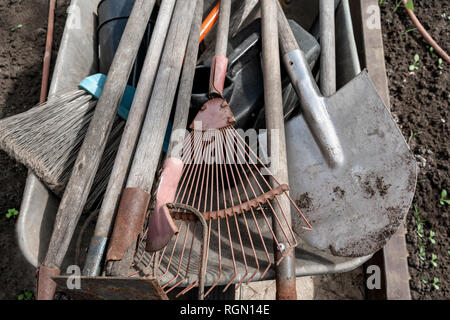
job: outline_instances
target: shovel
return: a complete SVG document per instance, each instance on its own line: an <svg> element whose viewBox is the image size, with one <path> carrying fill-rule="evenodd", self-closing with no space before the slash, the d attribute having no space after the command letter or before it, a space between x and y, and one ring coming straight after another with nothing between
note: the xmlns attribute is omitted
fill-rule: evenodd
<svg viewBox="0 0 450 320"><path fill-rule="evenodd" d="M293 214L293 227L297 235L316 248L327 251L337 256L358 257L372 254L383 246L400 225L412 202L417 176L415 161L405 140L378 94L370 78L365 70L334 94L326 98L321 95L302 52L296 42L280 6L278 6L280 47L283 62L299 98L302 112L285 123L290 187L290 194L310 221L314 230L305 231L302 229L300 220Z"/></svg>

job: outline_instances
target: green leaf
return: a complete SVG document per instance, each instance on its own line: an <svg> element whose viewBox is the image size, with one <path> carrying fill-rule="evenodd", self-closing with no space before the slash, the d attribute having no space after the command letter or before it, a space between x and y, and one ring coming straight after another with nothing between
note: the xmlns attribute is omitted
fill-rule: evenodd
<svg viewBox="0 0 450 320"><path fill-rule="evenodd" d="M432 253L431 261L430 261L433 266L436 267L439 265L436 263L437 255L433 254Z"/></svg>
<svg viewBox="0 0 450 320"><path fill-rule="evenodd" d="M441 198L446 198L447 194L446 188L445 190L444 188L441 192Z"/></svg>
<svg viewBox="0 0 450 320"><path fill-rule="evenodd" d="M406 4L405 3L405 7L411 10L412 11L414 11L414 5L412 0L408 0Z"/></svg>
<svg viewBox="0 0 450 320"><path fill-rule="evenodd" d="M23 27L23 26L24 25L20 24L18 25L17 25L11 28L11 29L9 30L14 31Z"/></svg>
<svg viewBox="0 0 450 320"><path fill-rule="evenodd" d="M410 65L409 67L409 71L414 71L415 70L415 66L414 65Z"/></svg>
<svg viewBox="0 0 450 320"><path fill-rule="evenodd" d="M15 209L8 209L8 210L5 216L6 216L7 219L11 219L9 218L13 217L15 218L19 213L20 212Z"/></svg>
<svg viewBox="0 0 450 320"><path fill-rule="evenodd" d="M414 55L414 60L416 63L419 62L420 58L421 57L417 54Z"/></svg>
<svg viewBox="0 0 450 320"><path fill-rule="evenodd" d="M25 291L25 295L27 299L31 299L33 297L33 293L29 291Z"/></svg>

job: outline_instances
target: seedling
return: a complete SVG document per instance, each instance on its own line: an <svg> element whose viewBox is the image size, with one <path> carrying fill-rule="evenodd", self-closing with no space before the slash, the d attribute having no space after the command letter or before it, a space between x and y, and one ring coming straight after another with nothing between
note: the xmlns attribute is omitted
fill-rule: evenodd
<svg viewBox="0 0 450 320"><path fill-rule="evenodd" d="M426 259L426 254L425 250L426 246L424 244L420 243L419 246L419 258L423 261L427 260Z"/></svg>
<svg viewBox="0 0 450 320"><path fill-rule="evenodd" d="M15 26L10 29L11 31L15 31L23 27L23 25L21 24L19 24Z"/></svg>
<svg viewBox="0 0 450 320"><path fill-rule="evenodd" d="M15 219L19 213L19 211L13 208L12 209L8 209L8 210L5 216L6 216L7 220L8 219L14 218Z"/></svg>
<svg viewBox="0 0 450 320"><path fill-rule="evenodd" d="M417 69L419 69L419 64L420 56L417 54L415 54L414 57L414 64L409 66L409 71L419 70Z"/></svg>
<svg viewBox="0 0 450 320"><path fill-rule="evenodd" d="M433 47L428 45L426 45L427 49L428 49L432 56L432 57L436 57L438 55L436 55Z"/></svg>
<svg viewBox="0 0 450 320"><path fill-rule="evenodd" d="M412 0L408 0L406 4L405 3L405 7L411 10L412 11L414 11L414 7L413 2ZM394 9L394 13L397 10L402 3L402 0L398 0Z"/></svg>
<svg viewBox="0 0 450 320"><path fill-rule="evenodd" d="M440 289L438 285L436 284L440 281L439 280L436 276L435 278L434 276L432 284L435 290L439 290Z"/></svg>
<svg viewBox="0 0 450 320"><path fill-rule="evenodd" d="M437 256L436 254L432 254L431 259L430 261L433 266L436 267L438 266L437 262L436 264Z"/></svg>
<svg viewBox="0 0 450 320"><path fill-rule="evenodd" d="M34 296L33 292L32 292L25 290L24 293L18 295L17 299L20 300L32 300Z"/></svg>
<svg viewBox="0 0 450 320"><path fill-rule="evenodd" d="M446 199L447 195L447 193L446 189L443 189L441 192L440 201L439 199L440 205L444 205L445 204L450 205L450 199Z"/></svg>
<svg viewBox="0 0 450 320"><path fill-rule="evenodd" d="M438 60L438 68L441 70L445 69L444 68L443 64L443 60L444 59L440 58Z"/></svg>
<svg viewBox="0 0 450 320"><path fill-rule="evenodd" d="M414 203L414 217L416 221L417 233L420 238L423 238L424 236L424 224L426 221L426 220L421 218L419 209L418 209L416 205Z"/></svg>
<svg viewBox="0 0 450 320"><path fill-rule="evenodd" d="M435 238L434 240L435 234L435 232L434 231L430 231L429 238L430 242L433 244L437 243L436 242Z"/></svg>
<svg viewBox="0 0 450 320"><path fill-rule="evenodd" d="M424 278L423 277L422 281L425 285L426 284L429 282Z"/></svg>
<svg viewBox="0 0 450 320"><path fill-rule="evenodd" d="M408 33L416 30L416 28L411 28L406 30L401 34L407 34Z"/></svg>

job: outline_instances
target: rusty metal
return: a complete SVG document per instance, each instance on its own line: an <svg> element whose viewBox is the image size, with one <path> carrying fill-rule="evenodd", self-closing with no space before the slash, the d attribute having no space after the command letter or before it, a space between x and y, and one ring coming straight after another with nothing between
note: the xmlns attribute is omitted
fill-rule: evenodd
<svg viewBox="0 0 450 320"><path fill-rule="evenodd" d="M230 108L226 102L223 98L214 98L207 101L202 107L196 116L189 129L199 129L198 126L201 125L201 130L204 131L212 129L221 129L229 126L234 125L235 121L233 114Z"/></svg>
<svg viewBox="0 0 450 320"><path fill-rule="evenodd" d="M169 203L173 202L182 171L183 163L180 159L174 158L167 158L164 164L157 193L156 200L155 209L149 220L149 231L147 235L147 241L146 250L150 252L157 251L164 247L178 230L175 225L170 215L169 211L165 205Z"/></svg>
<svg viewBox="0 0 450 320"><path fill-rule="evenodd" d="M289 190L289 186L286 184L282 184L248 201L235 205L231 208L223 209L215 211L211 211L203 212L202 214L205 219L208 220L212 219L225 218L225 214L232 218L235 214L239 214L257 208L271 200L275 200L275 196L280 195L284 192ZM195 221L195 216L191 214L185 212L170 210L170 214L173 219L189 221Z"/></svg>
<svg viewBox="0 0 450 320"><path fill-rule="evenodd" d="M60 269L56 268L47 267L47 266L42 265L38 268L37 275L38 280L37 291L37 296L38 300L52 300L57 285L51 278L60 274Z"/></svg>
<svg viewBox="0 0 450 320"><path fill-rule="evenodd" d="M209 92L210 96L215 96L222 97L228 64L228 58L224 56L220 55L215 55L212 59L211 64L211 68L209 88Z"/></svg>
<svg viewBox="0 0 450 320"><path fill-rule="evenodd" d="M167 296L164 292L156 279L123 278L117 277L99 277L101 276L92 277L82 276L78 278L71 276L58 276L53 278L57 286L58 290L67 293L72 299L79 300L168 300ZM67 284L78 279L80 282L80 289L68 289Z"/></svg>
<svg viewBox="0 0 450 320"><path fill-rule="evenodd" d="M54 28L56 0L50 0L49 5L48 22L46 40L45 50L43 62L42 75L40 97L39 102L43 103L47 100L47 96L49 80L50 68L52 49Z"/></svg>
<svg viewBox="0 0 450 320"><path fill-rule="evenodd" d="M129 248L134 242L143 228L146 214L150 198L150 194L139 188L126 188L123 192L116 219L113 233L109 245L107 256L107 261L111 261L121 260Z"/></svg>

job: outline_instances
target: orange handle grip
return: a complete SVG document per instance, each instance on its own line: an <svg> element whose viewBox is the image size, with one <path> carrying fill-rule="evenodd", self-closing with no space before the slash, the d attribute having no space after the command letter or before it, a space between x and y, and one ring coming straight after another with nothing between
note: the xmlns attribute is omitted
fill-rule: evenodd
<svg viewBox="0 0 450 320"><path fill-rule="evenodd" d="M199 42L200 44L209 32L217 21L218 19L220 2L218 2L208 15L203 22L201 26L201 30Z"/></svg>

